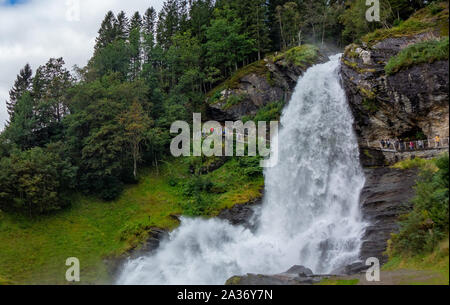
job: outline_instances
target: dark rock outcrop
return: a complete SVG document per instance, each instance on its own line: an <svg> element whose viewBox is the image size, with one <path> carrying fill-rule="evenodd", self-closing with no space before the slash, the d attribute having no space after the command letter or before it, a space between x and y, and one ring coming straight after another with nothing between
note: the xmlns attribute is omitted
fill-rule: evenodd
<svg viewBox="0 0 450 305"><path fill-rule="evenodd" d="M252 230L255 229L255 224L251 220L255 214L255 210L262 202L262 198L259 198L245 204L238 204L233 206L232 208L221 211L217 217L220 219L228 220L231 224L236 225L241 225Z"/></svg>
<svg viewBox="0 0 450 305"><path fill-rule="evenodd" d="M385 156L381 150L367 147L360 146L360 161L362 166L365 167L374 167L383 166L385 165L387 161L385 157Z"/></svg>
<svg viewBox="0 0 450 305"><path fill-rule="evenodd" d="M366 231L363 240L360 257L363 262L370 257L375 257L379 259L381 263L385 263L388 259L384 253L387 247L387 242L390 238L390 235L398 230L398 217L403 214L408 213L411 209L410 201L415 194L414 189L418 174L418 169L402 170L390 168L372 168L370 169L365 169L366 179L366 183L361 194L361 206L364 219L370 223Z"/></svg>
<svg viewBox="0 0 450 305"><path fill-rule="evenodd" d="M149 232L149 236L146 241L139 245L139 247L131 249L118 257L108 258L104 260L109 272L111 279L117 278L121 271L121 269L126 261L130 259L135 259L139 257L153 253L160 245L161 241L169 236L169 231L160 228L152 227Z"/></svg>
<svg viewBox="0 0 450 305"><path fill-rule="evenodd" d="M448 61L439 61L429 64L421 64L404 69L392 75L386 75L384 68L391 57L396 55L407 46L416 42L435 38L433 32L429 32L411 36L385 39L371 47L351 45L347 49L342 59L341 75L351 109L355 118L355 129L362 145L385 138L389 139L410 137L415 138L419 132L432 139L437 133L443 138L448 137L449 111L448 97L449 83L449 74Z"/></svg>
<svg viewBox="0 0 450 305"><path fill-rule="evenodd" d="M394 138L415 137L417 133L422 133L432 139L437 133L443 137L448 137L448 61L446 62L438 62L416 66L387 77L383 75L377 77L375 74L365 76L364 80L358 81L353 70L343 65L343 77L349 81L344 82L349 100L356 122L355 128L361 143L371 142L386 138Z"/></svg>
<svg viewBox="0 0 450 305"><path fill-rule="evenodd" d="M449 151L449 147L444 147L428 149L424 150L412 151L396 151L392 150L388 151L387 150L383 151L381 149L377 149L370 147L360 146L360 161L362 166L366 168L375 167L380 167L393 165L398 162L409 159L419 158L426 159L431 159L439 156L445 152Z"/></svg>
<svg viewBox="0 0 450 305"><path fill-rule="evenodd" d="M285 272L285 273L290 274L299 275L297 276L303 277L312 276L313 274L312 270L303 266L295 265Z"/></svg>
<svg viewBox="0 0 450 305"><path fill-rule="evenodd" d="M129 251L127 257L130 258L136 258L153 253L158 248L160 244L163 239L168 238L169 234L169 231L163 229L157 228L152 228L148 238L147 239L144 243L139 246L141 247Z"/></svg>
<svg viewBox="0 0 450 305"><path fill-rule="evenodd" d="M313 284L318 283L323 279L329 276L325 275L314 275L311 270L303 266L294 266L284 273L273 275L249 274L242 276L234 276L226 281L226 285L309 285Z"/></svg>
<svg viewBox="0 0 450 305"><path fill-rule="evenodd" d="M273 102L286 101L288 102L299 78L311 65L327 61L324 56L318 53L316 59L311 63L300 66L293 63L277 53L274 57L267 57L262 61L243 68L243 71L237 72L244 75L235 77L234 84L230 87L221 89L215 93L213 97L208 98L207 105L207 115L209 119L220 121L233 121L238 120L245 116L255 115L259 109ZM248 68L248 73L244 70ZM273 59L278 57L282 59ZM213 101L214 98L218 99Z"/></svg>

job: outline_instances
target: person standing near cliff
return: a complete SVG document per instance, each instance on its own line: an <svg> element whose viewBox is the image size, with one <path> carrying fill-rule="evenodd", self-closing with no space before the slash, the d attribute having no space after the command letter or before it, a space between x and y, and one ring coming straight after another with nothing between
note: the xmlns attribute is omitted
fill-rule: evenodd
<svg viewBox="0 0 450 305"><path fill-rule="evenodd" d="M397 137L394 142L394 148L396 151L400 149L400 143Z"/></svg>
<svg viewBox="0 0 450 305"><path fill-rule="evenodd" d="M418 146L420 150L424 149L424 144L423 140L418 140Z"/></svg>
<svg viewBox="0 0 450 305"><path fill-rule="evenodd" d="M436 147L440 147L440 136L438 135L436 135L435 139Z"/></svg>

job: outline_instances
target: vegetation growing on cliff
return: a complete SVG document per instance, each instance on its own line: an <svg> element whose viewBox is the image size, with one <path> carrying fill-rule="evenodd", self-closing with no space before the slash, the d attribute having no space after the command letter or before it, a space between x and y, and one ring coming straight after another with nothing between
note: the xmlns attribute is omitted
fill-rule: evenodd
<svg viewBox="0 0 450 305"><path fill-rule="evenodd" d="M400 222L400 230L397 234L393 234L389 244L388 252L390 256L403 255L412 255L432 252L435 248L443 239L448 238L449 230L449 156L447 154L434 161L430 161L435 163L436 169L431 166L421 166L422 170L416 188L416 196L413 200L414 207L413 211L402 218Z"/></svg>
<svg viewBox="0 0 450 305"><path fill-rule="evenodd" d="M305 69L312 65L317 59L319 54L319 50L315 45L304 45L292 48L283 53L273 56L273 61L276 62L281 60L285 60L288 64L297 66Z"/></svg>
<svg viewBox="0 0 450 305"><path fill-rule="evenodd" d="M448 60L449 56L449 37L445 37L438 40L431 40L414 44L409 46L403 50L397 55L391 58L388 63L385 67L386 74L391 75L405 68L415 65L423 63L432 63L436 61L443 60Z"/></svg>
<svg viewBox="0 0 450 305"><path fill-rule="evenodd" d="M409 276L405 278L400 278L399 284L416 285L449 285L449 240L447 239L438 244L435 248L433 252L411 256L399 255L391 257L388 263L383 266L382 272L398 271L405 270L412 270L420 272L416 278ZM426 276L420 276L420 273L424 274Z"/></svg>
<svg viewBox="0 0 450 305"><path fill-rule="evenodd" d="M317 59L319 55L319 49L313 45L306 44L301 46L291 48L284 52L279 52L275 55L268 55L265 60L257 61L241 68L234 72L231 77L226 80L210 91L207 95L210 104L220 101L222 91L228 89L237 89L242 78L253 74L264 77L269 84L273 85L272 75L267 66L266 60L273 62L285 61L285 64L299 67L305 69L311 66ZM225 109L242 101L242 99L235 100L237 97L233 95L227 98L227 102L224 109Z"/></svg>
<svg viewBox="0 0 450 305"><path fill-rule="evenodd" d="M285 104L282 100L278 102L274 102L267 105L259 109L255 116L244 116L241 121L245 122L251 120L255 121L256 122L263 121L267 122L274 121L278 121L280 118L283 108Z"/></svg>
<svg viewBox="0 0 450 305"><path fill-rule="evenodd" d="M433 2L425 8L418 11L408 19L404 21L399 20L396 26L376 30L362 37L362 41L371 46L382 40L389 38L406 36L426 32L438 31L441 36L448 36L448 16L449 18L448 2L443 1L441 2Z"/></svg>

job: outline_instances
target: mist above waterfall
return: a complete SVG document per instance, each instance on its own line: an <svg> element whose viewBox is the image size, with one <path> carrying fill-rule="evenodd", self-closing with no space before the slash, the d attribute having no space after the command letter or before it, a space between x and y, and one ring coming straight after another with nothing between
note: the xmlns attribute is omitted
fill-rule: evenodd
<svg viewBox="0 0 450 305"><path fill-rule="evenodd" d="M359 195L365 181L359 161L357 141L352 128L352 118L339 77L339 55L331 56L329 62L311 67L299 80L291 100L283 111L279 136L279 161L277 166L265 169L265 198L255 220L257 229L253 232L241 226L233 226L226 221L215 219L183 218L180 227L171 233L169 239L162 242L159 248L154 254L126 262L117 284L223 284L230 276L251 273L270 274L284 272L293 265L303 265L318 273L328 273L344 265L354 262L358 257L365 225L361 218L359 207Z"/></svg>

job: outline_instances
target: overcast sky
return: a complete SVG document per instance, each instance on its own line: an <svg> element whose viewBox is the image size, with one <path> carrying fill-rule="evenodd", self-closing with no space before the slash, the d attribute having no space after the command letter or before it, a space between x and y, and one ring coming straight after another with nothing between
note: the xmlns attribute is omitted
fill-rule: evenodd
<svg viewBox="0 0 450 305"><path fill-rule="evenodd" d="M92 55L96 36L101 23L107 11L111 10L116 14L123 9L129 17L136 11L140 11L142 15L148 7L152 6L159 11L164 0L33 0L0 0L0 130L2 129L7 118L6 105L9 90L12 86L20 70L26 63L30 63L34 73L37 67L46 63L50 57L63 57L69 70L76 64L81 67L86 65L88 60Z"/></svg>

